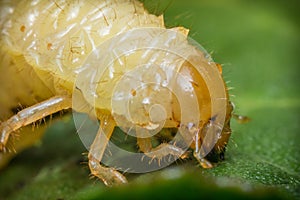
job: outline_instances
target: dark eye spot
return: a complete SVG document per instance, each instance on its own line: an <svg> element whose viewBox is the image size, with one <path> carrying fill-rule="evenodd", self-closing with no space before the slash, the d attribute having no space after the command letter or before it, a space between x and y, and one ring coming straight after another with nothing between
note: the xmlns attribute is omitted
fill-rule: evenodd
<svg viewBox="0 0 300 200"><path fill-rule="evenodd" d="M216 120L217 116L217 115L213 116L209 119L212 123L213 122Z"/></svg>

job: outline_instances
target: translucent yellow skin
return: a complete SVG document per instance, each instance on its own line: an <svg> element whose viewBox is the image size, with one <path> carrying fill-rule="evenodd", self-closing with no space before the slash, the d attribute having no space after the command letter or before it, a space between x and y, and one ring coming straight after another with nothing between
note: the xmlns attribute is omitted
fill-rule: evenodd
<svg viewBox="0 0 300 200"><path fill-rule="evenodd" d="M135 27L164 27L163 16L159 17L149 14L140 2L127 0L109 1L72 1L34 1L33 5L24 0L1 4L1 35L0 42L1 46L0 57L1 61L0 70L0 117L3 122L0 126L0 161L0 167L8 161L12 154L5 151L11 147L7 144L12 143L14 132L21 127L26 126L19 133L20 139L14 142L14 149L18 152L34 143L42 136L43 126L35 130L38 134L30 134L31 130L30 123L63 109L67 109L73 107L70 100L77 74L80 72L80 68L91 51L104 41L118 33L124 32ZM100 165L102 155L107 142L99 133L91 148L89 156L89 164L92 174L98 177L107 185L125 183L126 179L123 175L113 169L104 167ZM204 80L198 72L188 63L183 63L180 71L193 80L193 87L198 99L201 116L199 129L204 130L206 125L211 119L211 108L210 95ZM107 130L109 139L116 124L110 114L111 108L100 103L98 109L97 117L101 122L102 129ZM223 152L230 135L230 122L232 107L227 97L226 123L221 136L214 148L217 153ZM176 102L167 108L173 112L172 118L167 122L165 127L177 127L180 122L180 107ZM141 151L145 152L148 156L159 157L164 155L151 155L152 147L147 140L138 139L138 144ZM212 167L210 162L194 154L204 168ZM181 150L171 146L166 154L176 155ZM202 136L206 133L201 133L198 141L194 141L191 146L192 150L202 142ZM40 104L40 108L35 110L38 115L30 116L28 112L36 107ZM29 109L17 113L13 111L21 105ZM181 28L174 28L187 36L188 30ZM18 116L19 124L13 117ZM31 120L22 118L23 114ZM101 88L96 92L101 93ZM108 90L109 86L103 86Z"/></svg>
<svg viewBox="0 0 300 200"><path fill-rule="evenodd" d="M53 93L36 74L35 70L25 60L23 54L15 54L9 50L12 50L3 44L2 35L0 41L1 46L0 57L1 62L0 67L0 122L6 120L17 112L23 108L30 106L49 98L55 94ZM46 128L43 123L38 128L34 128L34 135L33 132L33 127L29 126L23 127L22 130L16 132L17 136L12 135L6 145L6 153L0 152L0 169L4 167L15 154L36 143L41 137ZM10 6L14 6L12 1L12 5L3 5L0 12L3 14L8 11ZM6 18L2 17L2 24L5 19ZM2 25L0 30L3 30Z"/></svg>

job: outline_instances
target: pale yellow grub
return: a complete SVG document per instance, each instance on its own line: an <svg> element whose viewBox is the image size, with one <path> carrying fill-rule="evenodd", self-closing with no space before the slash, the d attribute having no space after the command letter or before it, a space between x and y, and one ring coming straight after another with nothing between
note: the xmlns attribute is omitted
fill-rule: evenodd
<svg viewBox="0 0 300 200"><path fill-rule="evenodd" d="M141 2L134 0L40 0L30 1L24 0L16 1L1 1L0 10L1 15L0 58L0 120L0 167L5 164L14 153L7 150L19 152L23 149L34 144L41 137L42 133L34 136L29 125L54 113L72 108L72 95L77 76L81 71L86 60L93 50L104 42L118 34L140 27L156 27L165 28L163 16L156 16L148 13ZM150 52L145 58L145 52L138 52L123 57L123 62L116 61L112 79L108 71L102 78L102 82L98 86L96 91L102 98L97 101L94 107L97 111L97 116L101 126L89 152L89 166L92 174L100 179L107 185L126 183L126 179L119 171L100 165L103 153L116 125L115 119L112 115L110 104L114 84L128 71L134 68L138 59L142 57L145 61L155 58L157 66L162 66L167 57L174 63L170 57L162 52ZM177 64L178 72L183 74L190 82L190 86L195 93L201 115L197 134L191 146L194 151L194 155L203 167L208 168L212 167L211 163L200 155L199 150L209 124L212 119L211 106L211 92L208 88L214 88L215 92L219 90L219 83L208 85L192 64L188 62ZM148 122L149 116L137 106L132 109L137 113L141 112L141 117L133 118L134 123L143 125L150 130L157 128L156 122L166 118L165 128L177 128L180 123L180 105L174 96L166 94L156 98L167 112L158 115L156 106L151 108L150 118L153 122ZM136 139L139 147L148 157L161 158L168 155L180 156L184 157L182 150L174 145L162 143L159 147L153 148L149 139L141 137ZM225 110L226 116L225 124L220 137L213 150L218 154L223 153L231 133L230 122L232 108L226 90L226 106L217 108L218 113ZM211 62L199 51L199 56L204 57L198 64L221 71L220 67ZM146 91L141 94L133 88L129 92L138 99L147 97ZM183 27L176 27L172 30L188 35L189 30ZM152 152L163 147L167 150L160 155ZM14 143L13 139L17 131L20 136L20 140ZM188 113L193 113L195 108L187 107ZM42 132L43 126L33 131ZM90 103L90 98L82 100ZM170 39L166 38L161 41L166 42ZM120 120L125 116L119 115Z"/></svg>

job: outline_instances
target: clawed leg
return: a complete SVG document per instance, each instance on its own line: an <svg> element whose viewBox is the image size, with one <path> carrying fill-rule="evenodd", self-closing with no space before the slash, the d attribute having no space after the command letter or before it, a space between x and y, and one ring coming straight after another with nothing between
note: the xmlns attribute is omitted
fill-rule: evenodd
<svg viewBox="0 0 300 200"><path fill-rule="evenodd" d="M212 163L201 156L200 153L195 151L193 155L194 155L194 156L197 160L201 166L201 167L205 169L212 168L213 168L213 164Z"/></svg>
<svg viewBox="0 0 300 200"><path fill-rule="evenodd" d="M201 131L200 133L196 133L194 141L195 141L195 149L193 155L197 160L201 166L201 167L206 169L209 168L213 168L213 167L212 163L205 159L203 155L207 155L203 152L206 152L202 148L200 140L203 141L204 141L204 139L200 139L201 137Z"/></svg>
<svg viewBox="0 0 300 200"><path fill-rule="evenodd" d="M163 143L158 146L154 148L152 148L151 138L139 138L138 136L137 141L137 143L139 147L140 150L145 153L145 155L153 159L158 159L158 163L160 164L161 159L166 156L169 155L171 155L175 157L176 158L184 158L187 156L186 152L179 147L176 146L171 144L165 143Z"/></svg>
<svg viewBox="0 0 300 200"><path fill-rule="evenodd" d="M103 155L114 129L115 125L114 119L111 116L107 115L103 115L100 119L100 127L92 145L91 145L88 157L89 161L89 167L92 175L96 176L97 177L103 181L105 185L109 186L127 183L127 181L125 177L119 172L112 168L105 167L100 164Z"/></svg>
<svg viewBox="0 0 300 200"><path fill-rule="evenodd" d="M37 121L42 119L47 116L55 113L64 109L69 109L72 105L72 101L70 97L66 96L54 96L54 97L24 109L19 112L15 115L10 118L6 121L0 124L0 152L6 150L6 144L8 143L9 139L14 132L22 127L26 126Z"/></svg>

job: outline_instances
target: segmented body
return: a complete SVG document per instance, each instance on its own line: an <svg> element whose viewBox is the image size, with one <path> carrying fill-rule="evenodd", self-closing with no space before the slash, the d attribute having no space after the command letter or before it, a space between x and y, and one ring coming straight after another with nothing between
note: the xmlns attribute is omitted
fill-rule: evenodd
<svg viewBox="0 0 300 200"><path fill-rule="evenodd" d="M0 82L1 96L0 101L1 115L0 117L2 121L15 114L17 108L30 106L58 94L72 93L76 75L76 69L79 69L87 55L98 45L115 34L140 26L159 26L163 27L163 19L149 14L138 1L128 1L130 0L114 1L46 1L1 1L1 55ZM14 147L19 150L18 146ZM30 127L28 131L32 131Z"/></svg>
<svg viewBox="0 0 300 200"><path fill-rule="evenodd" d="M30 1L2 2L1 9L2 16L1 21L1 48L0 85L1 95L0 99L1 121L13 115L17 105L30 106L56 95L71 95L75 86L77 75L83 71L82 67L93 50L104 42L118 34L139 27L158 27L165 28L162 16L156 16L148 13L140 2L135 0L99 1L90 0L86 1L46 1L42 0ZM118 62L114 68L113 77L108 70L100 82L97 93L102 98L94 104L100 112L111 112L111 92L114 87L114 83L120 79L127 72L133 69L137 64L136 60L144 55L137 53L133 55L124 56L128 63ZM205 127L212 119L210 94L205 81L189 62L180 63L179 72L184 74L191 82L190 86L197 95L201 115L199 125L204 134ZM156 101L161 103L167 111L167 120L164 127L178 127L180 123L180 105L174 101L172 97L160 96ZM215 146L216 151L223 152L231 133L229 124L232 110L227 94L226 107L218 108L226 110L226 119L222 134ZM157 63L173 58L161 51L160 57L156 52L151 52L145 60L150 60L155 58ZM205 59L205 55L200 55L204 58L202 64L212 68L217 66ZM174 30L187 36L188 30L177 26ZM133 119L136 124L146 124L147 119L139 118ZM188 112L193 113L194 108L187 107ZM169 38L162 38L162 42L168 42ZM195 141L191 147L195 148ZM91 102L87 97L86 102ZM131 93L135 95L135 90ZM123 116L119 116L121 121ZM17 144L16 149L20 149Z"/></svg>

